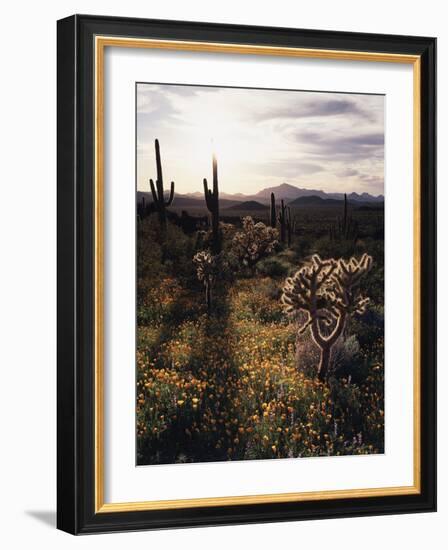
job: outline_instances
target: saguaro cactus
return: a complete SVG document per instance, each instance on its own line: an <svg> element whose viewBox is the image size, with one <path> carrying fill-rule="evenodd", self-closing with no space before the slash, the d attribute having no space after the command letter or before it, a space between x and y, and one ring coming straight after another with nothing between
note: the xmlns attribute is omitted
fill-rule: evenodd
<svg viewBox="0 0 448 550"><path fill-rule="evenodd" d="M286 220L287 216L286 211L286 207L284 203L284 202L283 198L281 201L281 206L280 211L278 215L278 220L280 224L280 239L282 243L286 243L286 224L287 224Z"/></svg>
<svg viewBox="0 0 448 550"><path fill-rule="evenodd" d="M272 191L270 198L270 224L272 228L276 228L277 221L276 208L275 199L275 195Z"/></svg>
<svg viewBox="0 0 448 550"><path fill-rule="evenodd" d="M372 267L372 259L370 255L364 254L359 261L353 256L348 262L341 258L337 260L332 258L323 261L317 254L313 256L311 261L296 272L294 276L287 279L284 287L281 299L286 311L292 314L302 310L307 314L307 320L298 330L299 334L303 333L310 327L312 339L320 349L320 360L318 368L318 377L322 382L328 377L332 348L344 331L347 319L354 314L363 314L370 299L361 295L359 289L359 281Z"/></svg>
<svg viewBox="0 0 448 550"><path fill-rule="evenodd" d="M221 237L219 225L219 199L218 176L217 158L213 155L212 167L213 169L213 190L209 190L207 180L205 177L203 181L205 199L207 207L211 215L212 221L212 250L213 254L219 254L221 250Z"/></svg>
<svg viewBox="0 0 448 550"><path fill-rule="evenodd" d="M157 177L155 186L153 179L150 179L150 184L154 207L157 212L162 230L166 230L166 208L172 204L174 197L174 183L172 180L169 197L165 201L164 191L162 167L160 153L160 148L158 139L155 139L155 145L156 161Z"/></svg>
<svg viewBox="0 0 448 550"><path fill-rule="evenodd" d="M293 223L291 219L291 212L290 207L286 207L286 212L285 210L286 218L286 222L285 220L286 225L286 229L287 243L288 247L290 247L292 238Z"/></svg>
<svg viewBox="0 0 448 550"><path fill-rule="evenodd" d="M351 240L356 241L358 236L358 225L356 221L352 217L348 215L348 203L347 196L348 195L344 194L344 204L343 217L338 219L337 226L330 226L330 238L333 240L339 239L344 240Z"/></svg>

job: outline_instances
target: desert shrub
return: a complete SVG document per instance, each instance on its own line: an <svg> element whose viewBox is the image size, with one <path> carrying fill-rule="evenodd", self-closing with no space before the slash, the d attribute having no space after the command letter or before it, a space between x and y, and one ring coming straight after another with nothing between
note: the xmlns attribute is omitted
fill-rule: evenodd
<svg viewBox="0 0 448 550"><path fill-rule="evenodd" d="M284 277L288 273L290 266L280 259L275 257L271 257L273 258L268 258L260 262L257 267L257 272L264 276L277 277Z"/></svg>
<svg viewBox="0 0 448 550"><path fill-rule="evenodd" d="M362 353L367 354L374 360L383 361L384 320L384 309L383 305L378 305L374 304L368 309L362 317L356 318L350 320L350 329L356 336L361 348Z"/></svg>
<svg viewBox="0 0 448 550"><path fill-rule="evenodd" d="M319 364L320 356L320 352L318 346L313 341L308 332L297 337L296 342L296 365L299 371L304 373L307 377L311 378L315 376L317 368Z"/></svg>
<svg viewBox="0 0 448 550"><path fill-rule="evenodd" d="M152 286L144 290L140 287L137 303L137 324L140 326L167 324L188 318L194 314L194 308L190 298L177 280L170 278L166 278L158 282L158 286Z"/></svg>
<svg viewBox="0 0 448 550"><path fill-rule="evenodd" d="M353 255L359 253L359 249L356 245L354 240L333 240L327 235L316 240L313 244L313 248L321 257L337 257L348 258Z"/></svg>
<svg viewBox="0 0 448 550"><path fill-rule="evenodd" d="M279 303L276 299L272 299L272 293L274 292L278 295L275 284L269 279L261 279L254 289L252 281L247 280L241 281L237 289L232 289L231 293L232 299L232 311L235 319L243 320L251 320L263 323L270 323L275 322L280 323L284 323L284 317L282 309Z"/></svg>
<svg viewBox="0 0 448 550"><path fill-rule="evenodd" d="M291 247L294 252L299 259L304 258L310 254L310 251L314 244L314 240L305 235L301 235L295 238Z"/></svg>
<svg viewBox="0 0 448 550"><path fill-rule="evenodd" d="M361 368L363 361L360 345L355 334L353 334L345 338L341 337L333 347L330 362L330 372L339 375L349 375L357 372Z"/></svg>
<svg viewBox="0 0 448 550"><path fill-rule="evenodd" d="M139 223L137 229L138 233L137 240L137 279L150 284L154 280L164 275L164 269L162 263L162 248L157 235L158 233L156 224L152 222L155 219L150 217Z"/></svg>
<svg viewBox="0 0 448 550"><path fill-rule="evenodd" d="M165 263L171 274L179 278L183 278L190 280L195 278L195 269L192 260L195 249L195 243L193 238L187 235L177 226L172 224L168 224L164 251Z"/></svg>

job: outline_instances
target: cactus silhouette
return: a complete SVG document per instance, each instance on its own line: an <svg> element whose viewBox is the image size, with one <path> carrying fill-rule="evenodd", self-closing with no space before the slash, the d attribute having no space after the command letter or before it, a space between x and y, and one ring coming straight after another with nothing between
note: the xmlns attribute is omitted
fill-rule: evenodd
<svg viewBox="0 0 448 550"><path fill-rule="evenodd" d="M281 203L280 211L278 215L278 219L280 226L280 239L282 243L286 243L286 220L287 216L286 212L286 208L284 204L284 200L282 198Z"/></svg>
<svg viewBox="0 0 448 550"><path fill-rule="evenodd" d="M337 225L330 226L330 240L351 240L356 241L358 237L358 225L356 221L352 217L348 215L348 205L347 196L348 195L344 194L344 206L343 217L338 219Z"/></svg>
<svg viewBox="0 0 448 550"><path fill-rule="evenodd" d="M341 258L337 260L333 258L322 260L316 253L311 260L295 273L293 277L287 278L282 294L281 301L287 313L294 314L300 311L307 313L307 318L305 322L298 330L299 335L303 333L310 327L313 342L320 348L320 361L318 367L318 377L322 382L328 378L332 349L344 331L347 320L351 315L364 313L370 298L362 296L359 290L360 279L371 269L373 261L371 256L364 254L359 261L353 256L348 262Z"/></svg>
<svg viewBox="0 0 448 550"><path fill-rule="evenodd" d="M293 222L291 218L291 211L290 207L284 205L284 200L281 200L281 204L280 211L278 215L278 220L280 224L280 239L282 243L286 242L288 247L290 247L292 238L293 226Z"/></svg>
<svg viewBox="0 0 448 550"><path fill-rule="evenodd" d="M172 180L169 197L165 201L162 167L160 152L160 148L158 139L155 139L156 168L157 172L157 177L155 186L153 179L150 179L150 184L154 208L157 212L162 230L166 230L167 221L166 220L166 208L172 204L174 197L174 183Z"/></svg>
<svg viewBox="0 0 448 550"><path fill-rule="evenodd" d="M276 228L277 221L276 208L275 199L275 195L272 191L270 198L270 224L272 228Z"/></svg>
<svg viewBox="0 0 448 550"><path fill-rule="evenodd" d="M293 223L291 219L291 211L290 207L286 207L285 213L286 217L285 224L286 224L286 228L287 246L290 247L291 245L292 237Z"/></svg>
<svg viewBox="0 0 448 550"><path fill-rule="evenodd" d="M219 223L219 199L218 176L217 158L213 155L212 167L213 171L213 188L211 191L208 187L207 179L204 178L203 182L206 205L211 215L212 221L212 250L213 254L219 254L221 250L221 237Z"/></svg>

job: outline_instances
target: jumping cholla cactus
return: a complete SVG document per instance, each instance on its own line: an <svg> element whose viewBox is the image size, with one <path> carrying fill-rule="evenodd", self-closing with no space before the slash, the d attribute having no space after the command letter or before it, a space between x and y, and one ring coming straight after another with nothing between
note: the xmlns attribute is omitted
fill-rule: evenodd
<svg viewBox="0 0 448 550"><path fill-rule="evenodd" d="M167 200L165 200L163 180L162 167L160 153L160 148L158 139L155 139L155 145L156 163L157 177L155 185L153 179L150 179L150 185L153 201L154 208L158 213L160 225L163 231L166 229L166 208L172 204L174 197L174 182L171 181L170 194Z"/></svg>
<svg viewBox="0 0 448 550"><path fill-rule="evenodd" d="M348 262L341 258L337 260L332 258L323 261L316 253L309 263L305 265L286 281L281 299L286 311L291 314L301 311L307 313L307 320L299 329L299 334L303 333L310 327L312 338L315 343L320 349L320 362L318 368L318 376L321 381L327 380L332 348L343 333L347 319L355 314L364 314L370 298L362 296L359 290L359 284L362 277L371 269L373 261L371 256L364 254L359 261L353 256Z"/></svg>
<svg viewBox="0 0 448 550"><path fill-rule="evenodd" d="M242 231L237 232L234 236L232 242L232 247L240 262L253 271L257 262L272 252L278 243L278 230L268 226L261 222L255 223L252 217L248 216L243 218L242 223Z"/></svg>
<svg viewBox="0 0 448 550"><path fill-rule="evenodd" d="M219 255L213 255L208 251L200 251L193 257L193 262L196 266L198 280L203 282L205 289L205 294L207 309L209 313L212 309L212 289L219 274Z"/></svg>

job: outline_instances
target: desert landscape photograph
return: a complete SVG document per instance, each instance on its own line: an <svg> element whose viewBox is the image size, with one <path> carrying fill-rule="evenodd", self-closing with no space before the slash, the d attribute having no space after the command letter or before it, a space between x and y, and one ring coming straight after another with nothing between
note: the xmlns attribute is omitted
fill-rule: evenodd
<svg viewBox="0 0 448 550"><path fill-rule="evenodd" d="M136 413L137 465L266 459L327 457L384 454L384 95L349 94L321 91L278 90L136 83L136 287Z"/></svg>

